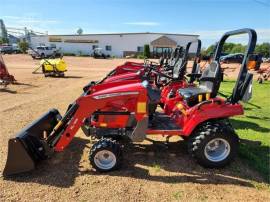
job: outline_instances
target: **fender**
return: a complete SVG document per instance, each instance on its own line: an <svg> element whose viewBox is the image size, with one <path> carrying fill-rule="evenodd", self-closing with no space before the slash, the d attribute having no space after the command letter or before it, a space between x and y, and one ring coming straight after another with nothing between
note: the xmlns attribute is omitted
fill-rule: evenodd
<svg viewBox="0 0 270 202"><path fill-rule="evenodd" d="M229 103L224 100L219 98L216 98L212 100L208 100L208 102L204 102L207 104L201 104L201 103L187 111L187 114L184 119L183 126L182 135L185 136L189 136L198 125L208 120L225 118L244 114L243 106L241 104L237 103L238 104L233 104Z"/></svg>

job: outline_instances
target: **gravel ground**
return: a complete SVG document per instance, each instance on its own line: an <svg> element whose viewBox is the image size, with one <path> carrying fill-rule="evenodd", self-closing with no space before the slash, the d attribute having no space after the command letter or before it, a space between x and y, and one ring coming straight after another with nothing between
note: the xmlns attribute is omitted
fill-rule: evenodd
<svg viewBox="0 0 270 202"><path fill-rule="evenodd" d="M7 179L0 178L0 201L180 201L215 201L219 200L226 201L270 201L270 194L268 186L260 175L246 166L239 158L225 169L205 169L196 164L187 154L185 144L181 141L174 140L167 149L159 145L155 145L145 142L140 145L127 146L125 150L124 163L120 170L104 174L95 173L89 164L88 155L92 142L79 131L74 139L64 152L55 154L53 158L40 164L33 172ZM0 134L1 138L0 145L0 173L4 169L7 153L7 141L24 126L38 117L50 108L58 108L63 114L69 103L73 102L82 92L82 87L91 80L96 80L102 77L111 69L117 65L124 63L125 59L111 59L105 60L82 57L65 57L68 67L67 78L46 78L41 74L30 74L39 62L25 55L5 55L4 59L10 71L18 81L19 85L11 85L0 91ZM236 73L228 73L233 78Z"/></svg>

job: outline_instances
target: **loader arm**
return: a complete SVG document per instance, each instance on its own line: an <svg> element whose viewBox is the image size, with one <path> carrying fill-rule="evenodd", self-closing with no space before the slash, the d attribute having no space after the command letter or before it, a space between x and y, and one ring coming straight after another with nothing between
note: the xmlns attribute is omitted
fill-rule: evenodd
<svg viewBox="0 0 270 202"><path fill-rule="evenodd" d="M104 108L117 99L121 100L126 99L136 99L137 103L145 103L146 97L146 93L137 91L129 92L121 92L109 95L112 97L100 98L95 94L87 95L87 93L84 94L76 100L76 102L71 106L71 110L74 108L74 112L73 112L69 110L59 123L55 127L54 131L50 134L51 140L52 146L56 152L60 152L64 150L69 144L77 132L80 127L83 126L85 119L89 117L96 111L100 109ZM135 109L135 117L138 122L142 120L145 117L146 111L141 113L139 109ZM69 115L69 113L73 113L73 115L66 119Z"/></svg>
<svg viewBox="0 0 270 202"><path fill-rule="evenodd" d="M55 152L63 151L69 144L80 127L84 124L86 119L90 117L96 111L105 109L115 104L119 104L119 109L123 108L130 112L133 112L137 123L142 122L148 118L146 104L148 99L147 94L147 89L140 83L133 83L127 84L123 82L118 85L114 85L109 88L100 88L100 90L93 92L92 88L85 92L70 105L63 117L60 114L57 109L53 109L44 114L36 120L29 124L22 130L17 133L16 137L10 139L9 141L7 162L2 175L6 176L29 171L34 169L38 162L51 156ZM139 126L137 132L142 128Z"/></svg>

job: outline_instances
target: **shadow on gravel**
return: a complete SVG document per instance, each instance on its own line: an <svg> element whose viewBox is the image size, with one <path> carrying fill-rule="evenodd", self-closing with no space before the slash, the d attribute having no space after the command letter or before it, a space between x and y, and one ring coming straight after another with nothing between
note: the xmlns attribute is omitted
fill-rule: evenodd
<svg viewBox="0 0 270 202"><path fill-rule="evenodd" d="M120 171L115 171L107 174L109 175L135 178L166 183L172 184L175 183L184 183L213 184L230 184L251 187L255 186L249 182L251 180L259 182L263 182L260 178L259 180L247 173L245 168L239 160L237 160L227 167L222 169L206 169L200 166L188 155L186 145L184 141L180 141L176 143L170 143L168 149L155 144L149 145L129 145L126 149L124 159L124 164ZM150 170L147 168L144 166L149 166Z"/></svg>
<svg viewBox="0 0 270 202"><path fill-rule="evenodd" d="M16 82L12 85L16 85L21 86L19 85L25 86L34 87L38 87L38 86L31 84L18 82Z"/></svg>
<svg viewBox="0 0 270 202"><path fill-rule="evenodd" d="M18 176L14 176L7 179L18 182L43 184L58 187L66 188L73 185L77 176L82 175L87 175L89 178L102 175L141 179L166 183L170 184L177 183L219 184L229 184L250 187L254 187L250 180L261 182L255 177L250 175L246 170L242 163L238 160L227 167L223 169L205 169L200 166L188 155L186 145L183 141L173 143L169 143L168 148L160 144L152 144L148 145L130 144L126 145L124 152L124 158L122 167L116 171L105 173L99 173L92 170L80 171L80 163L83 151L89 141L87 140L75 137L73 141L65 151L56 155L51 159L40 164L34 171Z"/></svg>
<svg viewBox="0 0 270 202"><path fill-rule="evenodd" d="M7 88L2 88L1 87L0 92L5 92L13 94L17 94L17 91L12 90Z"/></svg>
<svg viewBox="0 0 270 202"><path fill-rule="evenodd" d="M85 78L81 76L66 76L62 77L58 76L49 76L46 78L50 77L48 78L56 78L63 79L67 79L71 78L76 79ZM36 74L44 74L41 72L36 72L38 73L33 73Z"/></svg>
<svg viewBox="0 0 270 202"><path fill-rule="evenodd" d="M66 79L70 78L79 79L84 77L81 76L63 76L65 77L60 77L58 78Z"/></svg>
<svg viewBox="0 0 270 202"><path fill-rule="evenodd" d="M27 183L35 183L48 185L58 187L69 187L73 185L76 178L79 174L79 164L84 149L89 141L87 140L76 137L75 136L73 140L65 151L60 153L56 153L52 158L45 161L41 162L37 166L36 170L18 175L11 176L4 179L6 180Z"/></svg>

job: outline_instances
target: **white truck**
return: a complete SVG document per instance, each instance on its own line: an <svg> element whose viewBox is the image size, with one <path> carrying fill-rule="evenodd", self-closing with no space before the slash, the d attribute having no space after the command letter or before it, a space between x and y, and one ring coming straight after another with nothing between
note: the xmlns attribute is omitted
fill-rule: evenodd
<svg viewBox="0 0 270 202"><path fill-rule="evenodd" d="M33 51L33 49L28 51L28 52L32 57L33 59L40 58L47 58L52 56L56 56L57 52L56 48L48 46L37 46Z"/></svg>

